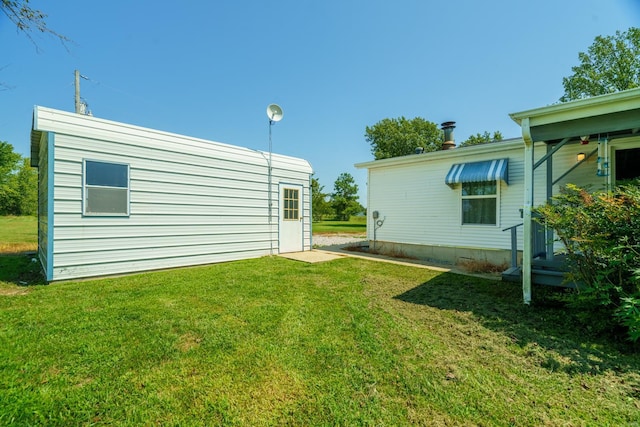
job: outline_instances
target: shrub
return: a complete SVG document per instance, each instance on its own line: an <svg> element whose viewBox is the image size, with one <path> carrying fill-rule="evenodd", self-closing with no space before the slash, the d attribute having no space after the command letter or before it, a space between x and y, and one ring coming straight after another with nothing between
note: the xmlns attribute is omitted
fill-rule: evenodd
<svg viewBox="0 0 640 427"><path fill-rule="evenodd" d="M591 192L569 183L550 203L536 209L541 223L555 230L557 237L565 246L571 269L570 279L584 285L571 303L582 312L581 319L591 327L600 331L613 327L622 327L626 330L628 338L634 342L640 339L640 257L640 188L637 182L616 187L612 192Z"/></svg>

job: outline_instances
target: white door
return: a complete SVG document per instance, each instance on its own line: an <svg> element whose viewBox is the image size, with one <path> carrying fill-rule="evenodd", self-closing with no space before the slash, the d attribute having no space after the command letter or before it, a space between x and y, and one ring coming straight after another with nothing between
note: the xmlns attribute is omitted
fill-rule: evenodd
<svg viewBox="0 0 640 427"><path fill-rule="evenodd" d="M280 184L279 223L279 253L296 252L303 251L303 223L302 200L303 188L301 185L289 184Z"/></svg>

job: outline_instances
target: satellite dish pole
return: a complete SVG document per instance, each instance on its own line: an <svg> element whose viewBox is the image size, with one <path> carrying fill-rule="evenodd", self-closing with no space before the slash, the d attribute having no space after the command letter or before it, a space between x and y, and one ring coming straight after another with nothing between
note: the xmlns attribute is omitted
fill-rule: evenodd
<svg viewBox="0 0 640 427"><path fill-rule="evenodd" d="M273 255L272 216L272 140L272 125L282 119L283 113L281 107L276 104L270 104L267 108L267 115L269 119L269 147L268 170L268 220L270 231L270 255Z"/></svg>

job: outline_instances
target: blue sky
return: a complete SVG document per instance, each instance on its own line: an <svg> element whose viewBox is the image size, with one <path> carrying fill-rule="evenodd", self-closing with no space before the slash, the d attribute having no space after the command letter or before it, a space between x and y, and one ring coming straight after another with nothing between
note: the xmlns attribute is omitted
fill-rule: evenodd
<svg viewBox="0 0 640 427"><path fill-rule="evenodd" d="M640 0L541 0L533 1L419 0L375 0L183 1L141 0L47 1L31 0L31 6L47 13L49 27L73 40L66 48L53 38L35 34L38 49L2 15L0 21L0 99L0 140L10 142L20 154L29 155L29 135L34 104L70 111L74 109L73 71L77 69L89 79L81 82L81 94L96 117L257 149L268 151L267 104L278 103L284 111L284 119L273 127L273 152L309 159L326 192L332 192L335 179L343 172L352 173L359 187L360 202L366 206L366 171L354 169L354 164L374 159L364 136L365 128L385 118L420 116L432 122L457 121L455 136L458 143L479 132L500 130L505 137L520 137L519 129L507 114L555 103L563 93L562 78L570 75L572 66L578 65L578 53L587 50L597 35L610 35L640 24Z"/></svg>

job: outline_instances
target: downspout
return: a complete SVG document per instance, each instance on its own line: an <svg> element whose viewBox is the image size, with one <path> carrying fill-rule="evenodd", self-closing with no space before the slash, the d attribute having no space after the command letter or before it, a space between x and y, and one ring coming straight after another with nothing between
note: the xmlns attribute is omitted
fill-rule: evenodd
<svg viewBox="0 0 640 427"><path fill-rule="evenodd" d="M522 134L525 146L524 151L524 194L523 217L523 248L522 271L523 300L524 304L529 305L531 301L532 257L532 213L534 189L533 171L534 159L534 146L530 128L529 118L527 117L521 121Z"/></svg>

